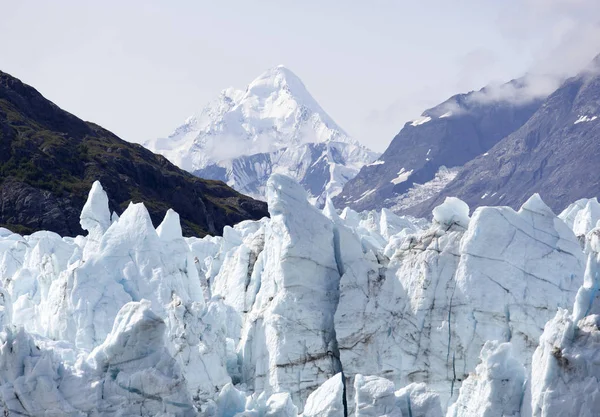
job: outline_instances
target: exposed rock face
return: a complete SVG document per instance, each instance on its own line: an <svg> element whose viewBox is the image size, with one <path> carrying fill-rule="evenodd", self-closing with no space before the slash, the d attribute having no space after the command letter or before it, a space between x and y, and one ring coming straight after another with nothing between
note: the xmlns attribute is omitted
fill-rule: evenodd
<svg viewBox="0 0 600 417"><path fill-rule="evenodd" d="M65 235L74 236L83 232L78 220L89 189L95 180L100 180L110 195L109 205L111 210L121 213L131 200L145 202L156 226L168 208L173 207L182 216L184 232L189 235L220 234L224 226L248 219L257 219L266 215L266 205L237 193L221 182L201 180L177 168L162 157L153 154L141 146L126 142L98 126L81 120L57 107L32 88L5 73L0 72L0 194L2 202L0 209L0 224L23 231L50 230Z"/></svg>
<svg viewBox="0 0 600 417"><path fill-rule="evenodd" d="M460 167L479 155L484 154L499 141L522 126L540 106L542 99L522 100L516 103L503 100L488 101L484 99L489 89L485 88L480 91L456 95L439 105L424 112L421 118L406 124L377 161L363 167L356 177L348 182L341 193L333 200L337 207L348 206L359 211L385 208L391 208L401 212L411 213L410 208L429 198L431 193L425 191L415 192L416 183L437 190L456 175L455 170L445 174L447 168ZM503 87L513 89L517 92L525 87L525 80L515 80ZM419 215L430 215L431 206L426 214L419 211Z"/></svg>
<svg viewBox="0 0 600 417"><path fill-rule="evenodd" d="M585 70L575 77L568 80L555 92L551 94L523 126L499 142L485 154L479 156L464 166L456 178L437 196L413 211L417 215L427 214L447 196L459 197L473 207L481 205L506 205L517 208L534 193L539 193L552 209L558 212L572 202L581 198L597 197L600 189L600 177L597 170L593 168L600 158L600 147L597 140L600 134L600 56Z"/></svg>

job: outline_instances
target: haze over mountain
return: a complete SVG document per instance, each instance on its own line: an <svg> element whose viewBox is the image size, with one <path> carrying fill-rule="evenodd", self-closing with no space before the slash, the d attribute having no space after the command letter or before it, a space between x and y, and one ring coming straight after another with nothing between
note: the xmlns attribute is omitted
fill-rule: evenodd
<svg viewBox="0 0 600 417"><path fill-rule="evenodd" d="M467 202L472 209L485 205L506 205L517 209L533 194L538 192L555 212L560 212L572 201L600 196L600 178L592 168L600 158L600 148L598 144L600 115L600 55L577 75L567 80L556 90L546 96L543 89L537 90L541 93L534 97L525 92L531 82L527 77L506 84L495 94L487 87L479 91L456 96L434 108L424 112L421 118L406 124L381 157L375 162L364 167L356 177L347 183L343 191L333 202L339 207L347 206L360 210L386 207L400 213L425 217L447 197L457 197Z"/></svg>
<svg viewBox="0 0 600 417"><path fill-rule="evenodd" d="M543 102L540 107L523 126L500 141L485 154L480 155L465 165L454 179L434 198L414 210L415 214L424 215L447 196L457 196L473 207L484 205L506 205L518 208L532 193L539 193L555 212L561 211L571 202L581 198L600 197L600 172L595 168L600 161L600 55L576 76L569 79Z"/></svg>
<svg viewBox="0 0 600 417"><path fill-rule="evenodd" d="M203 178L223 180L240 192L264 199L266 181L273 172L284 173L293 177L305 187L312 198L322 204L327 196L332 197L338 194L345 183L356 174L361 167L375 159L377 155L352 138L332 120L310 94L300 79L288 69L280 65L266 71L248 85L244 91L231 88L224 90L219 96L196 115L190 117L167 138L152 139L144 143L147 148L163 155L180 167Z"/></svg>
<svg viewBox="0 0 600 417"><path fill-rule="evenodd" d="M83 233L78 218L90 187L95 180L101 180L111 194L110 209L120 214L131 201L144 202L156 225L170 207L176 208L182 217L184 233L191 235L220 234L225 226L247 219L257 219L267 214L265 204L242 195L220 182L199 179L176 167L161 156L156 155L139 145L124 141L108 131L92 123L83 121L56 106L33 88L0 70L0 194L2 201L0 213L0 224L15 230L28 232L47 230L71 236Z"/></svg>

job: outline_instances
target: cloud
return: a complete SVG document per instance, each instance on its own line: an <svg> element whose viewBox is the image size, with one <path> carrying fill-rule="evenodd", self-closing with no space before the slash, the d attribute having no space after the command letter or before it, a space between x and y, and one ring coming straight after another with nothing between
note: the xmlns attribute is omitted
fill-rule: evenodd
<svg viewBox="0 0 600 417"><path fill-rule="evenodd" d="M569 77L576 74L589 64L600 52L600 1L596 0L525 0L523 10L509 14L502 15L499 20L501 32L505 37L512 37L517 44L532 44L536 46L528 51L532 59L531 72L561 78Z"/></svg>
<svg viewBox="0 0 600 417"><path fill-rule="evenodd" d="M481 90L473 93L469 98L471 101L480 103L503 102L507 102L515 104L525 104L534 100L545 98L557 89L562 82L562 78L552 75L527 74L527 75L517 80L506 83L492 83Z"/></svg>
<svg viewBox="0 0 600 417"><path fill-rule="evenodd" d="M600 54L600 0L524 0L522 8L508 8L498 17L499 29L503 37L511 42L515 51L519 51L531 61L529 73L515 83L506 83L494 82L480 92L474 94L473 99L480 102L504 101L522 103L547 96L557 89L567 78L589 69L591 61ZM475 59L465 59L464 73L469 74L469 68L477 67L478 63Z"/></svg>
<svg viewBox="0 0 600 417"><path fill-rule="evenodd" d="M458 52L444 65L438 65L439 78L416 78L411 86L395 91L397 99L388 106L372 111L364 122L371 129L362 136L367 138L372 131L391 132L397 132L407 121L416 119L427 109L432 108L447 98L457 94L485 88L472 94L464 107L451 99L436 108L434 114L443 114L450 111L454 114L468 110L469 104L503 102L522 104L546 97L556 90L566 79L584 70L600 52L600 0L516 0L513 7L489 8L489 30L493 35L478 43L468 44L474 49L460 49L461 45L448 44L449 51ZM431 74L427 67L423 74ZM518 80L509 83L514 77Z"/></svg>

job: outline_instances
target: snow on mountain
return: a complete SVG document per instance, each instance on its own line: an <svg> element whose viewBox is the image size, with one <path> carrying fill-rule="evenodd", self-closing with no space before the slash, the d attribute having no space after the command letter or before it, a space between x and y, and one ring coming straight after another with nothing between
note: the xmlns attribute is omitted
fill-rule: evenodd
<svg viewBox="0 0 600 417"><path fill-rule="evenodd" d="M131 204L120 218L110 218L107 196L99 183L94 183L80 220L89 235L66 239L46 231L23 237L0 228L0 325L0 407L7 414L106 415L296 416L299 411L306 416L441 416L446 408L449 416L550 416L559 406L565 416L592 416L598 402L598 373L593 366L598 344L600 230L591 224L598 219L597 200L577 201L558 217L535 195L518 212L506 207L481 207L471 214L465 202L451 198L435 210L432 222L395 215L389 211L357 213L347 208L340 215L328 200L322 213L307 202L307 193L291 178L276 174L267 183L270 217L225 228L222 237L182 238L178 215L171 210L155 231L143 204ZM571 229L585 234L579 241Z"/></svg>
<svg viewBox="0 0 600 417"><path fill-rule="evenodd" d="M406 123L379 159L380 164L365 165L356 176L346 183L342 192L334 198L334 203L341 207L348 206L358 211L387 208L399 213L423 216L429 215L433 207L429 207L427 212L416 212L412 209L434 196L438 195L440 190L454 179L459 169L474 158L485 153L499 141L522 126L539 107L544 98L527 94L531 81L526 77L498 86L491 86L464 94L459 94L432 108L425 110L420 118ZM438 206L444 199L436 201Z"/></svg>
<svg viewBox="0 0 600 417"><path fill-rule="evenodd" d="M196 115L189 118L168 137L148 141L144 145L152 151L162 154L178 166L203 178L223 180L240 192L264 198L266 194L266 181L273 172L286 173L300 182L314 199L323 204L326 197L337 195L348 180L357 174L362 166L375 160L379 156L348 136L327 114L309 93L300 79L288 69L281 65L266 71L248 85L245 91L229 88Z"/></svg>
<svg viewBox="0 0 600 417"><path fill-rule="evenodd" d="M455 178L437 195L414 209L411 213L415 215L426 215L447 196L457 196L472 206L501 204L517 208L533 193L539 193L555 211L561 210L574 201L582 198L597 197L600 177L594 168L600 157L600 147L597 139L600 135L600 121L597 117L600 112L600 54L588 67L575 76L565 81L557 90L550 94L524 124L499 141L484 154L478 156L466 163Z"/></svg>

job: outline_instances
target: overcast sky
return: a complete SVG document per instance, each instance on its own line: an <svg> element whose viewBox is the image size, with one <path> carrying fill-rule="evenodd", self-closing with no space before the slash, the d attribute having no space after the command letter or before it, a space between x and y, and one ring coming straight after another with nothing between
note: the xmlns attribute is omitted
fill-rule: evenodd
<svg viewBox="0 0 600 417"><path fill-rule="evenodd" d="M383 151L405 122L456 93L478 89L492 81L507 81L529 72L559 77L573 73L600 52L600 0L428 0L394 1L379 0L295 1L224 0L202 1L54 1L0 0L0 69L33 86L58 105L84 119L98 123L127 140L137 142L166 135L228 86L242 88L267 68L283 63L300 77L321 106L349 133L377 151Z"/></svg>

